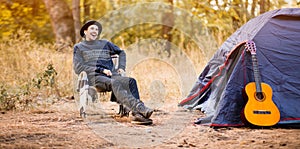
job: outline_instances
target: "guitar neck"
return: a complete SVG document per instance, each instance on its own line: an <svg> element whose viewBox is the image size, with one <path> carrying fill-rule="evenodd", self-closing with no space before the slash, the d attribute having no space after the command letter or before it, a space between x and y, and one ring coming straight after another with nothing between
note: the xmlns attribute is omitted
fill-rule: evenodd
<svg viewBox="0 0 300 149"><path fill-rule="evenodd" d="M256 54L252 54L252 60L253 68L254 76L256 87L256 92L258 93L262 93L261 82L260 74L258 66L258 62L256 56Z"/></svg>

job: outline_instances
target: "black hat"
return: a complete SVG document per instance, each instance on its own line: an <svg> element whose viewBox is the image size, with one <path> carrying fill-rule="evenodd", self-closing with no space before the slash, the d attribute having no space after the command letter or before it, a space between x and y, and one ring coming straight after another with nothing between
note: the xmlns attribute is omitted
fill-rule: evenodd
<svg viewBox="0 0 300 149"><path fill-rule="evenodd" d="M88 21L84 24L80 30L80 34L83 38L85 36L84 31L85 30L87 30L90 25L97 25L98 27L98 34L99 36L102 31L102 25L98 22L94 20L89 20L91 21Z"/></svg>

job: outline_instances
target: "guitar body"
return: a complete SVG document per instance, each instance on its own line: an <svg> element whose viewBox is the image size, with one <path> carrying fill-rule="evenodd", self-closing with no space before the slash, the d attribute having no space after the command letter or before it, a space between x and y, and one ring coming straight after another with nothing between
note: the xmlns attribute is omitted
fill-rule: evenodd
<svg viewBox="0 0 300 149"><path fill-rule="evenodd" d="M246 86L245 90L248 97L248 101L244 109L245 118L252 124L259 126L271 126L277 124L280 119L280 113L277 107L272 100L272 89L269 85L265 83L261 83L261 91L262 89L263 98L261 98L257 97L256 86L255 82L251 82L246 85Z"/></svg>

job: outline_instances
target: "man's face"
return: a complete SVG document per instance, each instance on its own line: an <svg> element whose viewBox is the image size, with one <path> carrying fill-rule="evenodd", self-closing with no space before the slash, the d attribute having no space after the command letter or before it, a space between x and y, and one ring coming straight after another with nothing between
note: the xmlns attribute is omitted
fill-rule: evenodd
<svg viewBox="0 0 300 149"><path fill-rule="evenodd" d="M91 25L87 28L88 29L84 31L87 42L88 41L96 40L98 36L98 26L96 25Z"/></svg>

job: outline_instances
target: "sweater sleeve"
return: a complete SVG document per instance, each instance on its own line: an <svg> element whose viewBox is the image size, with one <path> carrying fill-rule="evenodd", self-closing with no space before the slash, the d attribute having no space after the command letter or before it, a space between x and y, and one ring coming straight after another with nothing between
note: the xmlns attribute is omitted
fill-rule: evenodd
<svg viewBox="0 0 300 149"><path fill-rule="evenodd" d="M118 54L119 56L119 68L123 69L124 71L126 68L126 55L125 51L120 49L119 47L114 44L110 42L109 41L109 45L112 51L112 54Z"/></svg>
<svg viewBox="0 0 300 149"><path fill-rule="evenodd" d="M119 68L124 69L122 70L126 70L126 54L124 50L122 50L119 54Z"/></svg>
<svg viewBox="0 0 300 149"><path fill-rule="evenodd" d="M82 55L78 47L75 44L74 48L73 57L73 68L76 74L80 74L82 71L86 71L87 73L94 72L95 72L97 68L95 67L88 66L84 64L83 56Z"/></svg>

